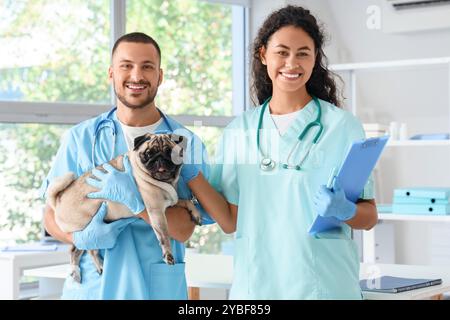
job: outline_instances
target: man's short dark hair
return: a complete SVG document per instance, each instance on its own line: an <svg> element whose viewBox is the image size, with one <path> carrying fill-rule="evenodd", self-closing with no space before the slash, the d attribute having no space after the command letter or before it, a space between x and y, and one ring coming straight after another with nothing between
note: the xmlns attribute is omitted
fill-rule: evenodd
<svg viewBox="0 0 450 320"><path fill-rule="evenodd" d="M138 32L132 32L134 33L129 33L124 35L117 39L113 47L112 52L112 57L120 43L124 42L139 43L152 44L156 49L158 53L161 62L161 51L159 46L157 42L151 37L144 33Z"/></svg>

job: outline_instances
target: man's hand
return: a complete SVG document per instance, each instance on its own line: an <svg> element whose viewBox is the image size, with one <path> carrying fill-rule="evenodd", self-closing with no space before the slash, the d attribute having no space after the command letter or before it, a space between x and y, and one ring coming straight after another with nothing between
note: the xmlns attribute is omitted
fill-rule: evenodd
<svg viewBox="0 0 450 320"><path fill-rule="evenodd" d="M145 208L142 198L132 174L132 170L127 154L123 158L124 171L123 172L116 169L108 163L104 164L103 167L107 172L106 173L100 170L94 168L91 173L100 180L89 178L85 179L88 184L100 190L100 191L93 193L89 193L86 197L96 199L105 199L123 204L126 206L135 214L141 213Z"/></svg>
<svg viewBox="0 0 450 320"><path fill-rule="evenodd" d="M131 223L132 223L139 218L133 217L119 220L109 223L105 223L104 219L107 213L107 208L106 203L103 202L96 214L87 226L82 230L73 233L73 243L79 250L112 249L116 243L118 235Z"/></svg>

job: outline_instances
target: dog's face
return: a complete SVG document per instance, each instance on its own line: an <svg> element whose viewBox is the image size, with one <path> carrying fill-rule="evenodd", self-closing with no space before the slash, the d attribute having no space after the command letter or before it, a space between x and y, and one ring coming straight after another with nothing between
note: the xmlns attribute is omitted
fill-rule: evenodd
<svg viewBox="0 0 450 320"><path fill-rule="evenodd" d="M146 134L136 138L134 142L134 151L137 152L140 160L152 178L160 181L169 182L173 181L178 175L182 165L183 149L182 144L186 140L184 137L173 134Z"/></svg>

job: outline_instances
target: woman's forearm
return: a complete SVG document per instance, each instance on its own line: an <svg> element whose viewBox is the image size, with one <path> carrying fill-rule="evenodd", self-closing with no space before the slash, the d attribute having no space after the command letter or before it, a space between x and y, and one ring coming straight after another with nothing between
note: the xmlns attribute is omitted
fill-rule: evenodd
<svg viewBox="0 0 450 320"><path fill-rule="evenodd" d="M168 232L170 237L180 242L184 242L188 240L191 236L195 228L194 222L192 221L188 212L185 208L177 206L173 206L167 208L165 213L168 227ZM151 227L152 225L147 210L145 210L136 216L140 218L147 222Z"/></svg>
<svg viewBox="0 0 450 320"><path fill-rule="evenodd" d="M345 222L354 229L358 229L369 230L373 228L377 224L378 220L378 215L375 202L374 200L364 200L357 203L357 208L355 216L349 220Z"/></svg>
<svg viewBox="0 0 450 320"><path fill-rule="evenodd" d="M68 243L72 244L73 242L72 234L63 232L58 226L55 221L55 217L53 209L50 206L46 205L44 213L44 226L48 233L54 238L62 242Z"/></svg>
<svg viewBox="0 0 450 320"><path fill-rule="evenodd" d="M178 241L183 242L187 241L190 238L194 231L195 225L190 216L188 212L185 208L174 206L175 207L170 207L166 209L166 216L168 227L168 232L170 237Z"/></svg>
<svg viewBox="0 0 450 320"><path fill-rule="evenodd" d="M204 209L220 226L225 233L232 233L236 231L237 215L237 206L228 203L221 194L218 193L208 182L201 173L197 177L191 180L188 185Z"/></svg>

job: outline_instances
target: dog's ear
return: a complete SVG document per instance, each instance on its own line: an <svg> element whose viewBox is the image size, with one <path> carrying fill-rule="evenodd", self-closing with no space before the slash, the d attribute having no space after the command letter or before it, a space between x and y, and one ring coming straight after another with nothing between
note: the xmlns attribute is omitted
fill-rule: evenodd
<svg viewBox="0 0 450 320"><path fill-rule="evenodd" d="M150 140L151 138L151 134L144 134L146 135L139 136L134 139L134 151L135 151L146 141Z"/></svg>
<svg viewBox="0 0 450 320"><path fill-rule="evenodd" d="M171 158L173 163L177 165L179 165L183 163L184 151L187 147L187 139L183 136L175 134L171 134L170 137L172 141L176 143L176 145L172 150Z"/></svg>
<svg viewBox="0 0 450 320"><path fill-rule="evenodd" d="M186 140L184 136L175 134L171 134L170 136L172 141L173 141L178 144L179 144Z"/></svg>
<svg viewBox="0 0 450 320"><path fill-rule="evenodd" d="M185 137L181 135L173 134L171 134L171 140L173 141L181 148L180 152L180 156L183 157L184 151L185 150L187 149L187 145L188 139Z"/></svg>

